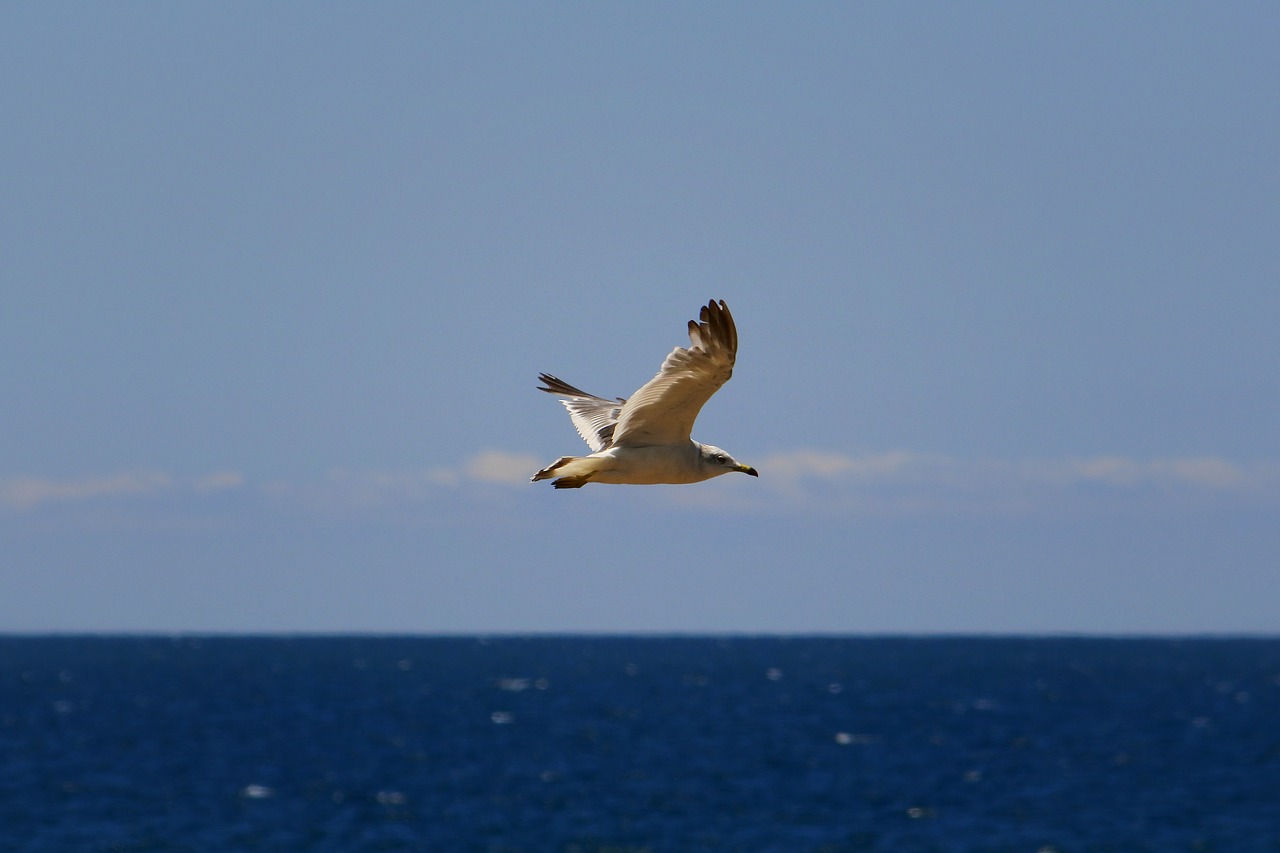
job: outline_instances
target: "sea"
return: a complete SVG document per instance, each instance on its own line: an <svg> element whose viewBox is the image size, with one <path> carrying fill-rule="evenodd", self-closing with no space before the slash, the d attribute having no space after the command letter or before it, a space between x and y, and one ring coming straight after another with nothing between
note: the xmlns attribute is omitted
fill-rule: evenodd
<svg viewBox="0 0 1280 853"><path fill-rule="evenodd" d="M1218 851L1280 851L1280 638L629 636L0 636L0 851L561 851L565 853L638 853L642 851L1005 851L1023 853Z"/></svg>

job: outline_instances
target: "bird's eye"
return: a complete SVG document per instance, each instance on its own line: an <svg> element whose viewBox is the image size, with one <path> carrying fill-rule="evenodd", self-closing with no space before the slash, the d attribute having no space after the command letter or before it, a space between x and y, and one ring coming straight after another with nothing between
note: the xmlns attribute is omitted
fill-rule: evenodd
<svg viewBox="0 0 1280 853"><path fill-rule="evenodd" d="M719 464L722 464L726 462L726 457L722 454L715 454L713 457L714 461Z"/></svg>

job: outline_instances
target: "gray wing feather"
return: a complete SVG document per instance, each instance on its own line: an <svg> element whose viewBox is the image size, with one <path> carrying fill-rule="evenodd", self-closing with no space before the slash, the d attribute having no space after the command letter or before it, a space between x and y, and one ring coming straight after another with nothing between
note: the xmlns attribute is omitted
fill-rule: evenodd
<svg viewBox="0 0 1280 853"><path fill-rule="evenodd" d="M637 446L679 444L689 440L693 424L702 406L732 375L738 343L736 326L725 302L712 300L700 310L700 322L690 321L688 327L691 345L688 349L677 347L667 356L658 374L623 402L620 413L610 415L616 420L610 435L611 444Z"/></svg>
<svg viewBox="0 0 1280 853"><path fill-rule="evenodd" d="M598 452L609 448L613 443L616 424L625 400L621 398L611 401L586 393L550 374L542 373L538 379L544 384L537 389L562 397L561 401L570 414L574 427L593 452Z"/></svg>

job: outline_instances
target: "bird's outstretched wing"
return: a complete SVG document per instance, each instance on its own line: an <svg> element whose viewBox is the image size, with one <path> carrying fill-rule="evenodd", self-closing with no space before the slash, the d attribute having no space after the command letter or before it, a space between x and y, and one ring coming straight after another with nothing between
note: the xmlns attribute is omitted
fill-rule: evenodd
<svg viewBox="0 0 1280 853"><path fill-rule="evenodd" d="M676 445L689 441L693 424L702 406L732 375L738 342L736 326L724 301L713 300L700 310L700 322L688 321L691 348L675 348L666 358L658 374L634 393L622 406L611 429L611 443L620 446Z"/></svg>
<svg viewBox="0 0 1280 853"><path fill-rule="evenodd" d="M537 389L562 397L561 402L569 412L574 427L594 453L607 449L612 445L615 428L622 406L626 401L621 398L612 401L591 395L547 373L541 373L538 379L544 384Z"/></svg>

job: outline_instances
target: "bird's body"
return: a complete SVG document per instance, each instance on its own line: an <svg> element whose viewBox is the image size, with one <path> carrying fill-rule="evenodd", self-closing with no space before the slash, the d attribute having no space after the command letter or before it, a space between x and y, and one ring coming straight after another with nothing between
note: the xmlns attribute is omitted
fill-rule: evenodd
<svg viewBox="0 0 1280 853"><path fill-rule="evenodd" d="M565 481L572 481L585 476L587 481L602 483L631 484L674 484L695 482L706 478L697 476L696 460L698 449L695 442L690 441L686 446L614 447L583 457L563 457L538 474L551 474ZM546 478L535 474L535 480Z"/></svg>
<svg viewBox="0 0 1280 853"><path fill-rule="evenodd" d="M704 402L731 377L737 349L737 329L725 303L712 301L700 310L700 322L689 321L690 349L677 347L666 358L659 373L628 399L609 400L590 395L548 374L540 374L541 390L560 396L579 434L594 452L583 457L562 457L533 476L533 482L554 477L554 488L578 488L589 482L624 484L680 484L697 482L736 470L757 477L755 469L738 462L720 448L693 441L689 433Z"/></svg>

